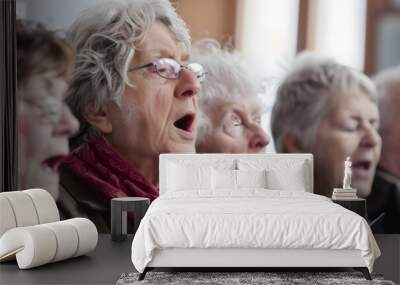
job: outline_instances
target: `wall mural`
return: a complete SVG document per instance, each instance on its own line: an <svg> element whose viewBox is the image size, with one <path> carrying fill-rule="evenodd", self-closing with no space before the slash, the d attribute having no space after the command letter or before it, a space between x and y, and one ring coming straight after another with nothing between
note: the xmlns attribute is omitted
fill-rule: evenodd
<svg viewBox="0 0 400 285"><path fill-rule="evenodd" d="M331 198L333 189L342 187L344 175L344 162L348 157L352 163L352 185L358 197L366 200L368 220L375 233L400 233L400 225L399 152L396 145L400 137L397 121L399 102L400 69L389 65L397 63L391 56L396 56L393 49L389 53L386 39L395 40L391 35L399 17L393 16L380 24L377 69L386 68L373 78L328 56L311 51L296 51L276 79L270 74L256 75L257 63L246 57L238 30L239 17L230 26L221 26L220 35L214 34L215 40L197 25L199 20L189 16L187 6L177 3L179 16L169 7L173 20L170 24L157 22L143 29L127 19L138 16L119 12L110 3L98 8L104 19L79 16L82 10L94 5L97 1L36 1L18 0L16 4L18 20L16 27L18 79L16 98L16 108L18 139L18 189L43 188L51 193L66 216L80 213L75 206L86 200L83 212L88 216L99 215L99 228L109 232L110 200L115 197L136 196L147 197L152 201L157 198L159 185L158 156L163 153L291 153L312 153L314 157L314 193ZM246 15L242 1L219 2L219 10L228 5L231 15ZM180 16L186 21L196 39L189 51L189 32ZM310 40L312 29L297 28L307 34ZM301 25L310 25L314 13L310 10L308 22ZM307 8L298 3L296 13ZM299 38L307 49L307 42L300 33ZM271 46L279 38L271 38ZM143 3L144 14L148 7ZM208 9L207 4L198 9ZM164 47L172 49L168 54Z"/></svg>

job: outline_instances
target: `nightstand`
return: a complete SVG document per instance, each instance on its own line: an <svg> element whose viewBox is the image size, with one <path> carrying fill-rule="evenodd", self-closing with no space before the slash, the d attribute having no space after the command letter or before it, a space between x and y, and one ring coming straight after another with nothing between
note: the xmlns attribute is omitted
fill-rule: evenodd
<svg viewBox="0 0 400 285"><path fill-rule="evenodd" d="M118 198L113 198L111 201L111 236L113 241L123 241L127 238L128 230L127 218L128 212L132 212L134 221L133 230L132 234L135 234L138 228L140 223L146 212L150 204L150 200L148 198L140 197L122 197Z"/></svg>
<svg viewBox="0 0 400 285"><path fill-rule="evenodd" d="M355 199L342 199L338 200L336 199L332 199L333 202L338 204L345 208L350 210L358 214L364 218L367 219L366 202L366 200L362 198L357 198Z"/></svg>

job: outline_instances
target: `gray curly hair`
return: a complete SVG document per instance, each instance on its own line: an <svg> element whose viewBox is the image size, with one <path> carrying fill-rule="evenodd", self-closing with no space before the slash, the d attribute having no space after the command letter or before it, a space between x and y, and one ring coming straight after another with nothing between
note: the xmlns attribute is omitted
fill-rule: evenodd
<svg viewBox="0 0 400 285"><path fill-rule="evenodd" d="M366 94L373 102L377 102L377 95L375 86L369 78L363 74L356 71L349 67L339 64L332 59L319 56L309 52L300 54L296 59L293 70L288 74L279 87L277 91L277 97L272 110L271 119L271 129L274 142L277 152L288 152L283 142L285 135L290 134L296 138L305 152L310 152L315 142L316 134L321 120L327 112L329 100L332 96L339 95L341 92L351 90L359 90Z"/></svg>
<svg viewBox="0 0 400 285"><path fill-rule="evenodd" d="M391 120L396 114L396 110L398 107L394 104L394 97L399 95L396 89L400 83L400 66L396 66L384 70L375 75L372 79L376 86L378 94L379 109L380 117L380 132L392 129L392 125L390 124Z"/></svg>
<svg viewBox="0 0 400 285"><path fill-rule="evenodd" d="M251 71L244 59L237 51L229 51L229 47L222 48L216 40L207 38L200 40L193 44L191 55L191 60L200 63L207 73L207 80L203 84L198 97L199 109L199 121L198 121L196 145L202 143L206 136L204 135L211 129L211 122L209 116L208 107L220 102L226 101L231 102L252 101L260 108L261 113L263 104L257 94L258 89L256 76Z"/></svg>
<svg viewBox="0 0 400 285"><path fill-rule="evenodd" d="M116 102L119 107L126 84L132 86L128 79L127 71L131 60L135 54L135 45L139 44L147 32L155 22L160 22L168 26L175 35L178 40L184 43L188 50L190 49L190 34L184 22L176 13L170 2L166 0L114 0L103 2L83 11L67 32L67 38L75 48L77 52L75 70L69 87L67 101L74 115L79 119L81 128L74 144L81 142L86 137L98 134L97 130L84 119L84 113L98 113L106 102Z"/></svg>

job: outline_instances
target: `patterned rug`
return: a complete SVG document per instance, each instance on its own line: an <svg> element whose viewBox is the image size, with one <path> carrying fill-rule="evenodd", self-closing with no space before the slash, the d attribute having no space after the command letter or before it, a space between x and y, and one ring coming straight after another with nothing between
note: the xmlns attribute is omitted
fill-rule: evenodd
<svg viewBox="0 0 400 285"><path fill-rule="evenodd" d="M132 273L122 274L116 284L119 285L129 285L138 284L142 285L149 284L155 284L159 285L168 284L176 285L197 284L230 285L235 284L239 285L246 284L269 284L273 285L322 284L334 285L357 284L379 284L396 285L392 281L384 280L382 276L372 274L373 281L366 280L361 272L151 272L147 273L144 280L138 281L139 273Z"/></svg>

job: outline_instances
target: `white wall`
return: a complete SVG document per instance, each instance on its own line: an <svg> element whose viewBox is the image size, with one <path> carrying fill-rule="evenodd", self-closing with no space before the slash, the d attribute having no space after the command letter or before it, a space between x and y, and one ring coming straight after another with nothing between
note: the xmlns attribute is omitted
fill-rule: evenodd
<svg viewBox="0 0 400 285"><path fill-rule="evenodd" d="M366 26L367 0L318 0L316 21L315 22L315 41L313 49L322 54L334 58L341 63L352 67L362 72L364 65L365 43Z"/></svg>
<svg viewBox="0 0 400 285"><path fill-rule="evenodd" d="M378 24L378 29L376 42L377 46L377 57L376 59L377 71L382 70L386 68L392 67L400 64L400 52L399 54L400 46L400 20L398 16L387 16L382 19Z"/></svg>
<svg viewBox="0 0 400 285"><path fill-rule="evenodd" d="M299 5L299 0L239 0L238 5L238 23L237 31L238 47L251 65L253 70L261 77L263 88L260 97L266 107L266 111L262 118L262 125L264 130L270 135L270 119L271 111L276 95L276 89L280 80L291 66L296 54ZM274 152L275 150L272 139L270 143L267 147L267 152Z"/></svg>

